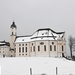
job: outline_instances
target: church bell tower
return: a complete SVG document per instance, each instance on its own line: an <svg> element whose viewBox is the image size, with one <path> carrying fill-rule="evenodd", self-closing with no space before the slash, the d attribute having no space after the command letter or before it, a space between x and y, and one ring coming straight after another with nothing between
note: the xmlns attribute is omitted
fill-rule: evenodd
<svg viewBox="0 0 75 75"><path fill-rule="evenodd" d="M14 57L14 52L15 48L14 43L16 39L16 34L17 36L16 32L17 28L14 21L13 23L12 21L12 25L10 27L11 31L10 36L10 56L13 57Z"/></svg>

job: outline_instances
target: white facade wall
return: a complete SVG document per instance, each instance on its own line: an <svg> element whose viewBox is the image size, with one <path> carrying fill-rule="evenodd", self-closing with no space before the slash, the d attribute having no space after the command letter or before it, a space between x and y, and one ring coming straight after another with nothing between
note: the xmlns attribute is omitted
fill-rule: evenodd
<svg viewBox="0 0 75 75"><path fill-rule="evenodd" d="M5 57L10 57L10 47L8 46L0 46L0 55L2 58L4 54Z"/></svg>
<svg viewBox="0 0 75 75"><path fill-rule="evenodd" d="M62 57L62 53L64 53L65 57L66 55L66 43L63 41L58 41L58 56L61 57ZM63 47L63 52L62 50L62 45Z"/></svg>
<svg viewBox="0 0 75 75"><path fill-rule="evenodd" d="M15 44L15 57L26 57L30 56L29 53L29 45L31 44L27 43L17 43L19 44ZM19 52L19 48L21 48L21 52ZM22 48L24 48L24 52L22 52ZM27 51L26 53L26 49L27 47Z"/></svg>
<svg viewBox="0 0 75 75"><path fill-rule="evenodd" d="M32 57L36 56L36 42L30 42L30 46L29 49L30 47L29 53L30 57L34 56ZM35 50L34 52L34 48L35 46Z"/></svg>
<svg viewBox="0 0 75 75"><path fill-rule="evenodd" d="M49 50L48 45L48 41L36 41L36 56L39 57L44 57L42 56L46 57L49 56ZM40 51L38 51L38 46L40 46ZM46 51L44 51L44 46L46 46ZM44 43L42 45L39 43Z"/></svg>
<svg viewBox="0 0 75 75"><path fill-rule="evenodd" d="M50 56L53 57L55 56L56 58L58 56L58 52L57 45L57 41L56 40L54 41L51 40L49 44L50 45L52 46L52 51L50 51ZM56 46L56 51L54 51L54 46ZM53 43L55 44L52 44Z"/></svg>
<svg viewBox="0 0 75 75"><path fill-rule="evenodd" d="M56 41L52 40L49 40L45 41L47 40L43 41L39 40L41 41L36 41L25 43L27 42L23 43L16 43L15 47L16 49L16 51L15 56L18 57L62 57L62 53L64 53L64 56L66 56L66 45L64 41L60 41L54 40ZM52 50L50 50L50 44L52 46ZM40 51L38 51L38 46L40 46ZM44 46L46 46L46 51L44 51ZM22 52L22 47L24 47L24 52ZM54 50L54 46L56 46L56 50ZM19 48L21 48L21 52L19 52ZM25 47L26 48L27 46L27 53L26 51ZM63 47L63 52L62 50L62 45ZM34 52L34 48L35 46L35 50ZM42 44L39 43L44 43ZM23 46L23 44L24 44L24 45ZM26 44L27 44L27 45L26 46Z"/></svg>

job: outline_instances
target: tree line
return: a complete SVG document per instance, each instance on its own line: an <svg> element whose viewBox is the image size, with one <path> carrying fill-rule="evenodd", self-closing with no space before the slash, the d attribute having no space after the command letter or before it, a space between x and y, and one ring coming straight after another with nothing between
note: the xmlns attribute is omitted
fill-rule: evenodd
<svg viewBox="0 0 75 75"><path fill-rule="evenodd" d="M69 42L70 54L71 58L75 60L75 56L73 55L73 51L75 51L75 38L74 38L70 35L68 40Z"/></svg>

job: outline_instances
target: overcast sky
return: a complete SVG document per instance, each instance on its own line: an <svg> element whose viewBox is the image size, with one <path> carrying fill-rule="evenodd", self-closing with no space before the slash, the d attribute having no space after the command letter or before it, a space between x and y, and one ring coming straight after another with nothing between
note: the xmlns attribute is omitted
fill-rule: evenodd
<svg viewBox="0 0 75 75"><path fill-rule="evenodd" d="M16 26L17 24L17 35L29 35L34 33L37 29L42 28L50 28L57 32L64 31L66 32L66 40L68 39L69 35L73 35L71 36L75 37L75 0L0 0L0 40L4 40L9 41L10 39L10 27L14 19Z"/></svg>

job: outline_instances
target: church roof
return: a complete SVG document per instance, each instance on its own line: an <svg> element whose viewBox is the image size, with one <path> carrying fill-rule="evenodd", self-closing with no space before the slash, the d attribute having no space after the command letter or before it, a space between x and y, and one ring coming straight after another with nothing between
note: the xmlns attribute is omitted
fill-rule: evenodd
<svg viewBox="0 0 75 75"><path fill-rule="evenodd" d="M27 36L29 35L25 36L17 36L15 43L24 42L28 42L42 40L58 40L59 36L61 37L59 38L63 38L65 32L56 32L52 30L49 28L42 28L44 29L39 29L31 35Z"/></svg>
<svg viewBox="0 0 75 75"><path fill-rule="evenodd" d="M36 31L48 30L49 32L49 30L53 32L53 33L60 34L65 33L63 32L56 32L53 30L49 28L41 28L43 29L39 29Z"/></svg>
<svg viewBox="0 0 75 75"><path fill-rule="evenodd" d="M5 41L4 39L4 41L0 41L0 46L10 46L10 43Z"/></svg>
<svg viewBox="0 0 75 75"><path fill-rule="evenodd" d="M17 28L15 24L15 22L13 22L10 28L15 27L13 28Z"/></svg>

